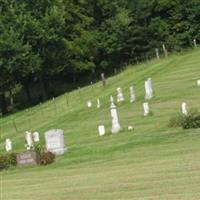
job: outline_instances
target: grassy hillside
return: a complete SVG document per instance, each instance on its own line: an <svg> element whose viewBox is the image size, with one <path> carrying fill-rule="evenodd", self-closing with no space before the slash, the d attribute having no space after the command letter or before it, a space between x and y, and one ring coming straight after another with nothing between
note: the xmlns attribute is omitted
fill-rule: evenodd
<svg viewBox="0 0 200 200"><path fill-rule="evenodd" d="M160 61L155 60L136 66L130 66L123 72L118 75L107 80L107 87L103 90L101 82L78 90L14 115L0 120L1 130L1 139L0 152L4 151L4 140L8 137L12 139L14 151L24 151L24 130L34 131L39 130L42 140L44 132L52 128L62 128L65 133L65 142L69 150L65 155L57 158L55 163L46 167L13 168L7 171L1 172L1 200L8 200L76 200L81 199L88 200L145 199L159 200L164 199L177 200L200 199L200 192L199 188L200 182L200 129L183 130L179 128L169 128L168 123L171 116L180 110L181 103L185 100L190 108L200 108L200 89L196 85L196 80L200 78L200 49L181 55L175 55ZM117 106L120 122L123 128L121 133L114 135L110 134L111 124L109 95L116 97L116 87L122 87L127 102ZM144 80L150 77L152 78L155 96L149 103L154 115L147 117L143 117L144 87ZM135 86L137 100L134 104L129 104L129 88L131 84ZM105 125L107 133L106 137L99 137L97 127L101 124ZM96 98L100 98L102 106L98 111L96 107ZM87 100L93 100L93 106L90 110L86 106ZM134 131L127 131L128 125L134 125Z"/></svg>

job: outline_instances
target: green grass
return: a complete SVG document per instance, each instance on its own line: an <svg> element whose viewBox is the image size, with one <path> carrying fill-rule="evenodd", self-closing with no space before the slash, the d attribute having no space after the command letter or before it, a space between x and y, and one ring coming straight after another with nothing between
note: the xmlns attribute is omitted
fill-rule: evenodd
<svg viewBox="0 0 200 200"><path fill-rule="evenodd" d="M17 152L24 151L24 131L29 130L33 131L38 130L41 134L42 140L44 132L52 128L62 128L65 133L65 142L69 150L65 155L57 158L54 164L44 167L34 167L14 168L1 172L2 177L0 194L1 200L80 200L95 200L100 199L104 200L129 199L160 200L164 199L177 200L200 199L200 129L183 130L179 128L169 128L168 124L171 116L180 111L180 106L183 101L187 102L189 107L200 109L200 89L196 85L196 80L200 78L200 49L181 55L173 55L167 59L159 61L155 60L135 66L128 66L126 70L114 77L108 78L106 89L102 88L101 82L72 92L68 94L69 105L66 100L66 94L46 103L8 117L0 119L1 131L1 138L0 151L4 152L4 141L8 136L13 140L13 147ZM110 133L111 125L109 103L110 95L116 96L116 89L121 86L126 98L126 103L117 106L120 122L123 128L121 133L114 135ZM147 117L143 117L142 103L144 102L144 80L150 77L152 78L155 96L150 102L150 106L154 115ZM128 87L134 84L138 100L133 105L128 102ZM107 133L106 137L99 137L97 127L101 124L105 125ZM91 99L95 105L90 110L86 106L86 102ZM102 106L100 110L96 109L96 98L100 98ZM126 131L129 125L134 125L134 132Z"/></svg>

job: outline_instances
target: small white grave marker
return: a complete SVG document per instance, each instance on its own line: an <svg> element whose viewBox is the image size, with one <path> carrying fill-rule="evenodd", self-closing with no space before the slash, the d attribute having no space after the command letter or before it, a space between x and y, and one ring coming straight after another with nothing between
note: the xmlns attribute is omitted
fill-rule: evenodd
<svg viewBox="0 0 200 200"><path fill-rule="evenodd" d="M188 113L187 108L187 104L184 102L183 102L181 107L182 113L183 115L187 115Z"/></svg>
<svg viewBox="0 0 200 200"><path fill-rule="evenodd" d="M129 89L130 93L130 103L133 103L136 99L134 88L132 85Z"/></svg>
<svg viewBox="0 0 200 200"><path fill-rule="evenodd" d="M149 105L148 102L144 102L146 103L143 103L144 115L144 116L148 116L150 111Z"/></svg>
<svg viewBox="0 0 200 200"><path fill-rule="evenodd" d="M133 130L133 127L132 126L128 126L128 130L131 131Z"/></svg>
<svg viewBox="0 0 200 200"><path fill-rule="evenodd" d="M100 125L99 127L98 125L99 136L101 136L105 135L105 129L104 125Z"/></svg>
<svg viewBox="0 0 200 200"><path fill-rule="evenodd" d="M197 86L200 87L200 80L197 80Z"/></svg>
<svg viewBox="0 0 200 200"><path fill-rule="evenodd" d="M40 140L39 132L34 132L33 135L33 141L35 142L39 142Z"/></svg>
<svg viewBox="0 0 200 200"><path fill-rule="evenodd" d="M150 100L153 96L153 91L152 82L151 78L148 78L145 82L144 86L145 88L145 100Z"/></svg>
<svg viewBox="0 0 200 200"><path fill-rule="evenodd" d="M91 101L87 101L87 107L90 108L92 107L92 102Z"/></svg>
<svg viewBox="0 0 200 200"><path fill-rule="evenodd" d="M7 152L13 151L12 150L12 142L8 137L5 142L5 148Z"/></svg>
<svg viewBox="0 0 200 200"><path fill-rule="evenodd" d="M101 106L100 101L101 100L97 99L97 108L99 109Z"/></svg>

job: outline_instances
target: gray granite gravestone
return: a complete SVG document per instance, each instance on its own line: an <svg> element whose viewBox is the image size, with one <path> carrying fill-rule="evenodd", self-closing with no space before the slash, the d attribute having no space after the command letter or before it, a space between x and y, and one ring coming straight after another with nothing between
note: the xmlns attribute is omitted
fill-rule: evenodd
<svg viewBox="0 0 200 200"><path fill-rule="evenodd" d="M59 129L53 129L51 130L50 130L45 133L45 137L46 147L47 151L49 151L56 155L60 155L64 154L66 150L64 142L64 135L63 130Z"/></svg>

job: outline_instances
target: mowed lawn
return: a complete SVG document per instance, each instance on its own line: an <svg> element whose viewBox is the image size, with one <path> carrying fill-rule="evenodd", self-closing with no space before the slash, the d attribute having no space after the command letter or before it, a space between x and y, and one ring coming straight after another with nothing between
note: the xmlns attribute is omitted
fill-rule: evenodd
<svg viewBox="0 0 200 200"><path fill-rule="evenodd" d="M173 55L167 59L150 61L136 66L128 66L126 70L113 77L107 79L107 86L103 90L101 82L83 88L64 95L30 109L5 118L0 119L1 130L1 140L0 151L4 152L4 141L8 136L13 142L13 149L17 152L24 151L24 130L37 131L41 133L42 142L44 142L43 133L52 128L62 128L65 133L65 141L68 151L64 156L57 157L55 163L44 167L32 167L14 168L1 172L1 189L0 200L7 200L95 200L99 199L106 200L126 199L147 200L200 200L200 129L183 130L179 128L172 128L168 127L170 117L179 112L183 101L187 103L189 108L195 108L200 110L200 88L196 87L196 82L200 77L200 49L181 55ZM110 95L116 98L116 87L122 87L126 99L125 103L117 105L120 123L123 128L122 132L114 135L110 134L111 124L109 102ZM144 82L148 77L152 78L155 97L149 102L153 116L143 117L144 87ZM137 100L134 104L129 104L129 88L131 84L135 86ZM99 137L97 128L101 123L105 125L107 133L105 137ZM102 104L100 109L96 108L96 98L100 98ZM90 110L86 105L87 100L92 100L93 106ZM133 131L126 130L129 125L134 127Z"/></svg>

